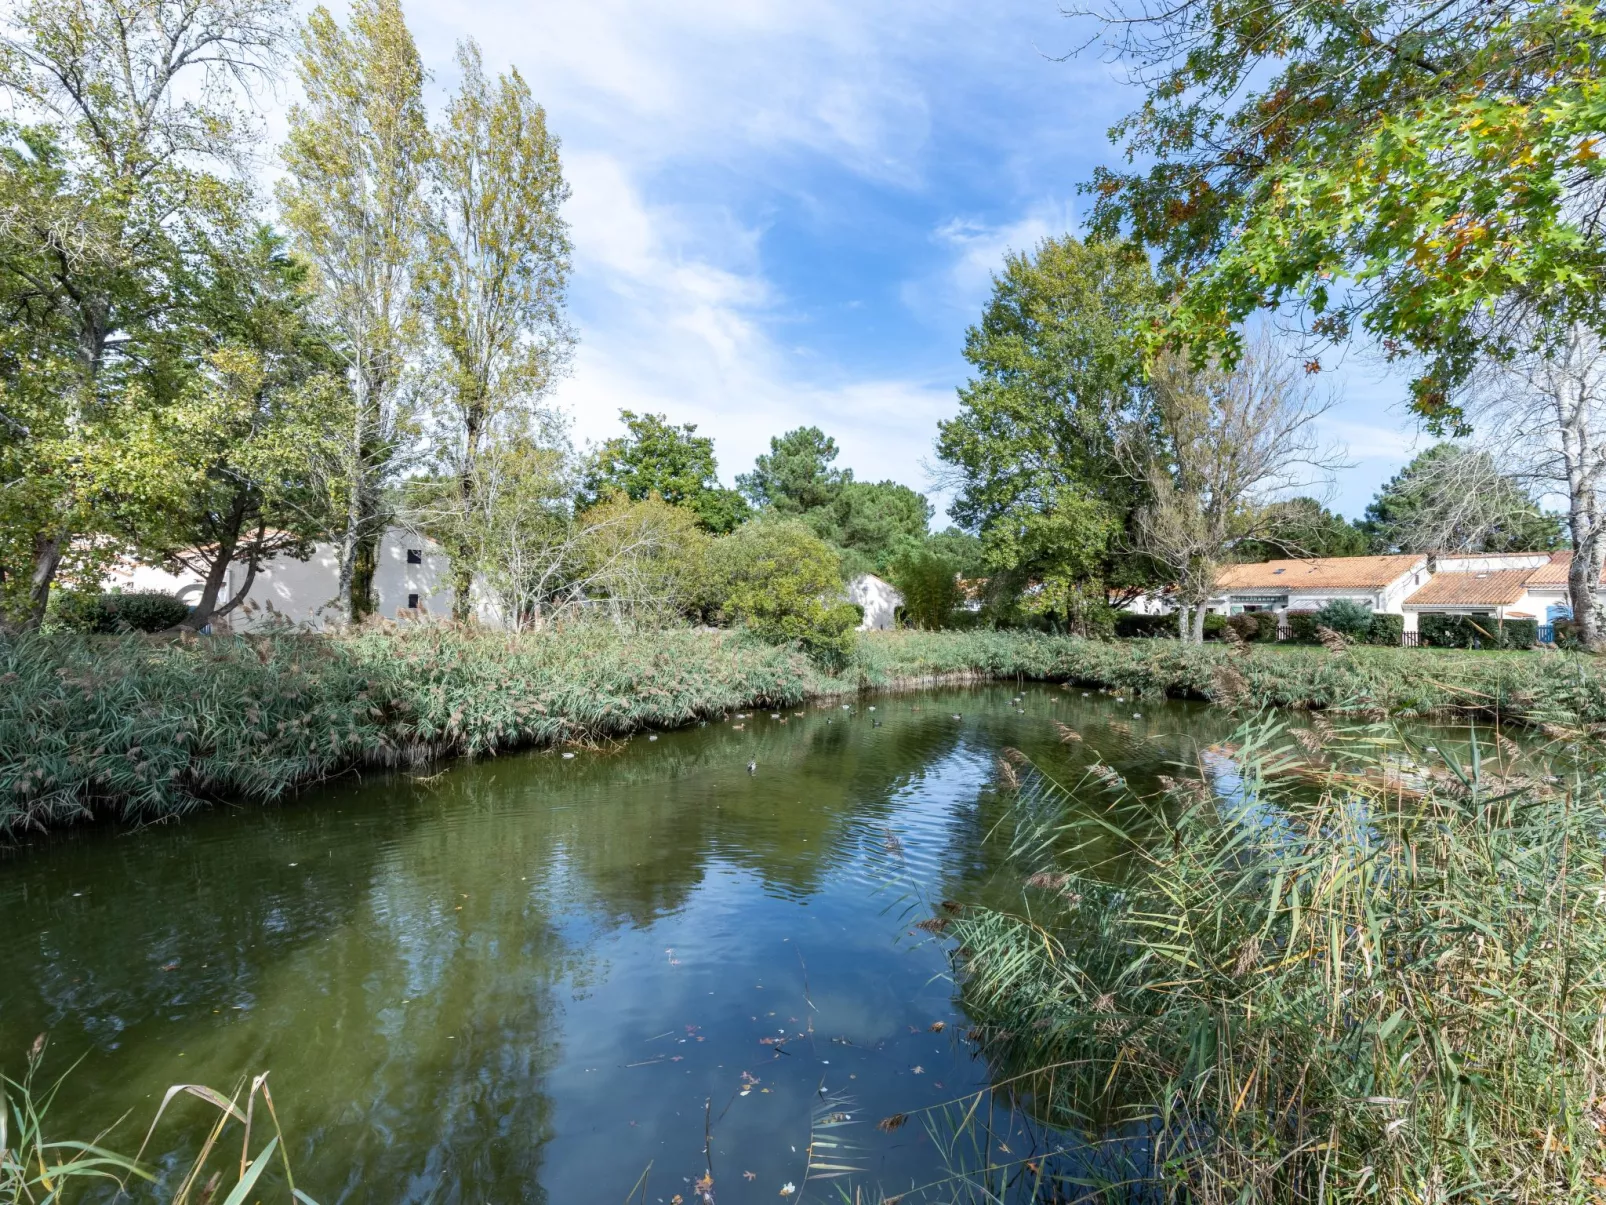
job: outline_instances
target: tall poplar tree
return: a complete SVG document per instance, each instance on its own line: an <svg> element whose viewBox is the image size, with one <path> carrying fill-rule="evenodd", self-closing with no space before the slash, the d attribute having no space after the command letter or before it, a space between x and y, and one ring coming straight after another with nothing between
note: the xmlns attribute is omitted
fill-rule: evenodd
<svg viewBox="0 0 1606 1205"><path fill-rule="evenodd" d="M288 174L278 190L282 215L297 247L314 269L320 315L335 334L348 366L354 415L343 467L345 516L339 544L338 608L353 622L370 613L378 545L385 521L381 490L394 475L411 427L406 384L420 334L416 281L426 225L421 186L432 152L422 95L424 69L397 0L356 0L344 30L325 7L316 8L304 25L296 63L306 100L290 110L290 133L282 156Z"/></svg>
<svg viewBox="0 0 1606 1205"><path fill-rule="evenodd" d="M468 41L457 49L462 81L435 135L429 182L428 256L418 276L444 386L436 414L436 458L443 473L425 505L426 526L441 535L453 564L456 618L468 617L477 543L464 527L482 510L474 496L479 462L492 443L526 437L543 425L540 402L568 364L574 337L563 316L570 259L569 231L560 211L570 192L562 174L558 139L548 131L545 114L516 70L488 80L477 44Z"/></svg>

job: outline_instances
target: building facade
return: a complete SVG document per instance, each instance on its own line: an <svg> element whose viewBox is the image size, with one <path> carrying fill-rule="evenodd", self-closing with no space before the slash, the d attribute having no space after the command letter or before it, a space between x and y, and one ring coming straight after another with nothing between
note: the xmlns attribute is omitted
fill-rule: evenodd
<svg viewBox="0 0 1606 1205"><path fill-rule="evenodd" d="M1494 619L1533 619L1543 627L1571 617L1567 585L1570 551L1446 556L1401 555L1290 560L1228 566L1220 573L1208 610L1224 615L1267 610L1281 615L1313 611L1339 598L1354 601L1376 612L1402 615L1404 632L1415 633L1423 614L1461 615Z"/></svg>

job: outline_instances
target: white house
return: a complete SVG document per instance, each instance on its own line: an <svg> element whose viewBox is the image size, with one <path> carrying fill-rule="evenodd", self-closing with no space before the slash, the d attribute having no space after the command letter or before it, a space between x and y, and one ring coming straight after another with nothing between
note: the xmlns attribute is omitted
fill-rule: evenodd
<svg viewBox="0 0 1606 1205"><path fill-rule="evenodd" d="M216 626L238 632L285 624L321 630L327 619L338 613L334 605L338 583L338 550L333 544L319 543L305 562L281 554L261 565L243 604L218 620ZM401 622L450 617L454 598L449 559L435 542L403 527L391 527L381 536L374 582L377 615ZM152 590L170 593L192 605L200 596L204 584L198 575L126 562L114 568L105 584L123 591ZM484 624L501 626L500 612L482 580L476 579L473 592L475 616ZM238 563L230 565L220 602L232 598L244 582L247 567Z"/></svg>
<svg viewBox="0 0 1606 1205"><path fill-rule="evenodd" d="M1429 580L1428 559L1418 554L1339 558L1291 559L1228 566L1217 576L1216 595L1209 601L1208 610L1222 614L1267 611L1280 613L1314 611L1339 598L1359 602L1375 612L1401 613L1405 599Z"/></svg>
<svg viewBox="0 0 1606 1205"><path fill-rule="evenodd" d="M874 574L862 574L849 581L847 588L847 600L863 607L863 617L858 630L890 630L896 626L896 610L904 604L904 598L894 586Z"/></svg>

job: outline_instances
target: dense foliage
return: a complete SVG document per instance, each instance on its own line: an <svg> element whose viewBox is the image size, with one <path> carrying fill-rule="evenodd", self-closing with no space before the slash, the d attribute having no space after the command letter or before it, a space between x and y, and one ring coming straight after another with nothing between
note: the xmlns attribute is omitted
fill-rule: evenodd
<svg viewBox="0 0 1606 1205"><path fill-rule="evenodd" d="M654 494L671 504L689 508L709 531L727 533L742 523L751 512L741 495L720 486L712 438L696 435L696 424L672 425L664 415L638 415L626 409L619 414L628 434L607 440L589 457L584 467L576 504L582 510L617 492L637 501Z"/></svg>
<svg viewBox="0 0 1606 1205"><path fill-rule="evenodd" d="M1554 780L1503 741L1465 767L1402 733L1391 733L1387 759L1367 759L1328 724L1301 733L1297 745L1280 722L1263 717L1242 726L1213 763L1183 769L1156 795L1141 794L1098 763L1004 769L994 839L1009 842L1018 906L945 915L963 999L998 1075L1014 1078L1034 1117L1079 1137L1027 1166L1046 1190L1101 1185L1200 1202L1485 1199L1492 1183L1513 1203L1591 1199L1606 1166L1606 1143L1594 1109L1605 1067L1597 1023L1606 1002L1606 916L1598 906L1606 847L1606 784L1591 745Z"/></svg>
<svg viewBox="0 0 1606 1205"><path fill-rule="evenodd" d="M800 653L740 634L676 629L629 633L608 625L582 624L526 635L428 628L327 637L285 636L177 641L39 636L0 639L0 831L66 823L93 810L140 820L182 813L210 800L265 801L357 766L410 764L452 754L487 755L524 746L602 739L647 726L669 726L752 706L795 702L808 695L956 679L1026 678L1117 688L1130 692L1360 713L1497 715L1538 725L1606 722L1606 685L1590 659L1560 652L1470 653L1356 647L1345 654L1281 646L1238 654L1221 644L1186 645L1174 640L1107 642L999 631L859 633L842 671L830 676Z"/></svg>

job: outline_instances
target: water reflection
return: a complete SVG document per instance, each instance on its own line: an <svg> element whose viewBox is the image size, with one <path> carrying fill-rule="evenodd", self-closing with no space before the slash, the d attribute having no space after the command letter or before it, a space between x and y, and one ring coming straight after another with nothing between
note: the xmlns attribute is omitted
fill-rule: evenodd
<svg viewBox="0 0 1606 1205"><path fill-rule="evenodd" d="M1227 735L1232 721L1206 708L1031 686L889 697L718 723L563 759L549 752L457 767L431 779L400 775L333 786L281 810L220 811L133 835L88 828L13 851L0 860L0 898L10 939L0 950L0 1070L13 1072L36 1032L51 1032L57 1068L85 1056L61 1094L57 1115L84 1136L132 1109L122 1145L133 1147L165 1085L185 1079L228 1088L244 1073L266 1069L294 1147L299 1182L321 1201L620 1200L651 1162L647 1199L668 1198L702 1172L706 1109L720 1201L773 1200L784 1183L804 1184L811 1119L829 1096L859 1182L893 1191L930 1180L944 1159L920 1125L881 1133L875 1119L952 1099L987 1085L954 1002L943 943L914 927L936 900L1018 900L1021 874L989 834L1002 818L994 761L1010 745L1069 779L1105 762L1142 790ZM186 1154L183 1125L163 1128L164 1160L177 1167Z"/></svg>

